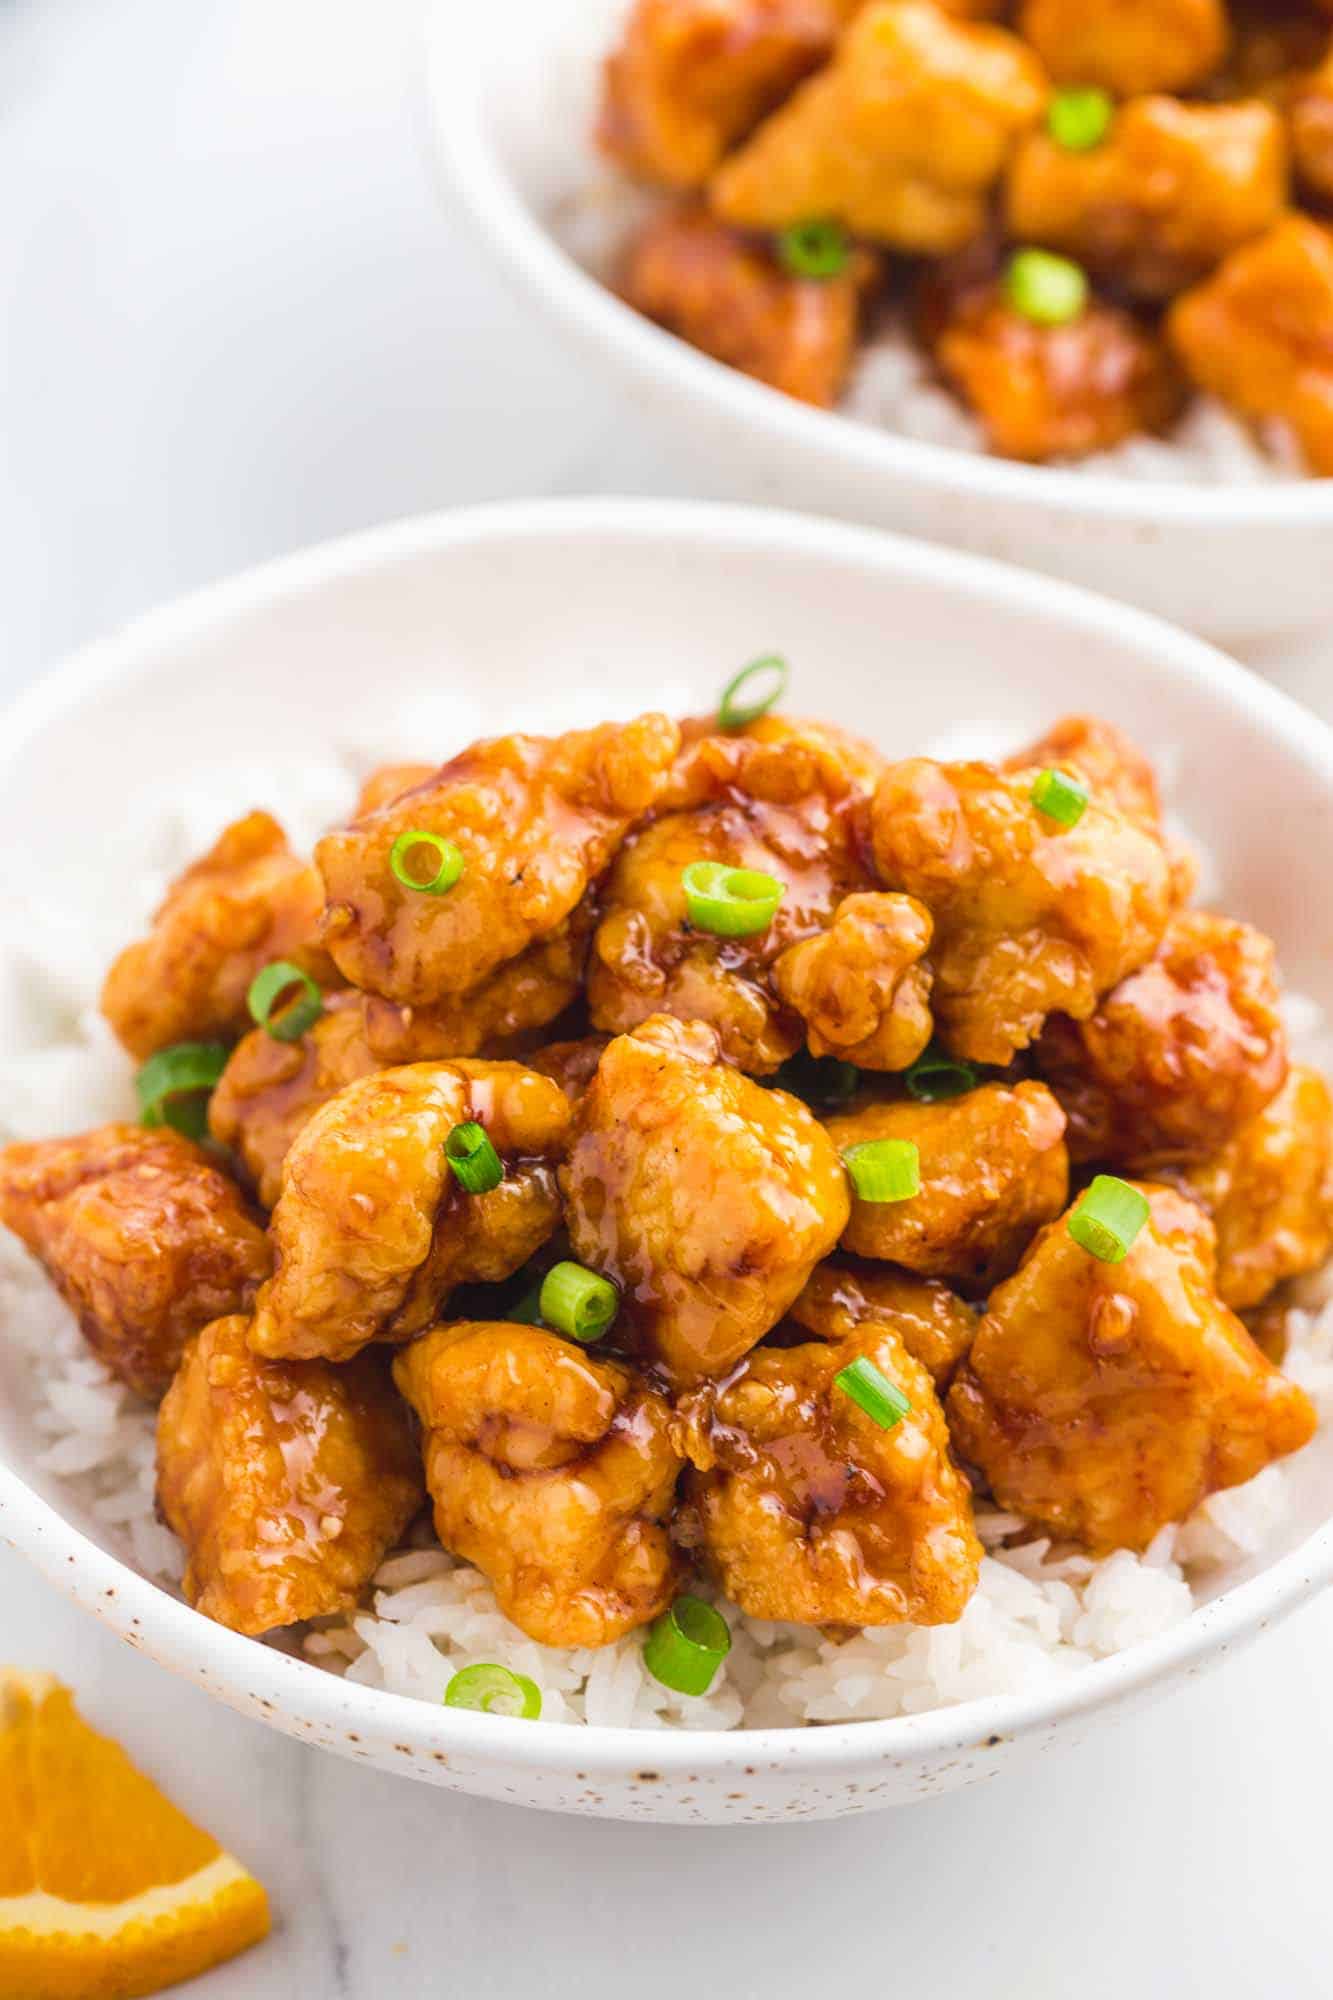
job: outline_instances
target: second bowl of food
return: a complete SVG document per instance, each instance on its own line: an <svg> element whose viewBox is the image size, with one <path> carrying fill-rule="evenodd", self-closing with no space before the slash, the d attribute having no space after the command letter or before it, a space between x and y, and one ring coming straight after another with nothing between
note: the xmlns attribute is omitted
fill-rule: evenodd
<svg viewBox="0 0 1333 2000"><path fill-rule="evenodd" d="M1330 1105L1317 1047L1331 961L1316 926L1333 809L1333 760L1314 722L1193 641L1100 601L931 549L774 514L606 502L485 511L335 546L151 619L29 697L6 739L0 822L12 866L4 925L0 1531L137 1642L239 1706L336 1749L501 1797L654 1817L767 1818L906 1799L990 1770L1251 1636L1329 1573L1331 1332L1318 1289L1329 1242Z"/></svg>
<svg viewBox="0 0 1333 2000"><path fill-rule="evenodd" d="M444 0L433 11L428 68L433 126L446 177L493 251L710 481L734 496L821 509L996 555L1085 582L1232 641L1284 632L1321 617L1333 525L1333 244L1325 207L1333 186L1333 20L1314 0L1277 11L1191 0L1025 0L1017 7L893 0L507 0L463 16Z"/></svg>

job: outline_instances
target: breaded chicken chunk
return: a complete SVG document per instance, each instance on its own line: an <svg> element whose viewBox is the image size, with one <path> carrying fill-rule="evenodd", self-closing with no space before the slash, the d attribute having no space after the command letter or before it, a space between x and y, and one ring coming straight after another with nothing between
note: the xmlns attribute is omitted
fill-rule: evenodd
<svg viewBox="0 0 1333 2000"><path fill-rule="evenodd" d="M690 1463L682 1530L729 1597L752 1617L817 1625L947 1624L959 1619L977 1583L981 1551L974 1533L969 1488L951 1461L947 1429L929 1376L886 1323L858 1325L843 1341L756 1349L725 1382L689 1395L681 1406ZM884 1430L835 1379L857 1360L868 1361L908 1401L908 1411Z"/></svg>
<svg viewBox="0 0 1333 2000"><path fill-rule="evenodd" d="M580 1102L600 1063L601 1057L611 1038L603 1034L591 1034L577 1039L547 1044L533 1052L526 1060L529 1067L558 1082L572 1106Z"/></svg>
<svg viewBox="0 0 1333 2000"><path fill-rule="evenodd" d="M848 895L838 906L828 929L785 950L773 965L773 983L779 998L804 1022L806 1046L815 1058L834 1057L870 1070L897 1071L907 1068L926 1049L933 1028L929 1004L931 973L925 957L934 927L926 908L910 897L883 892Z"/></svg>
<svg viewBox="0 0 1333 2000"><path fill-rule="evenodd" d="M543 1328L509 1323L464 1322L436 1327L396 1357L394 1375L425 1430L426 1473L437 1533L446 1548L476 1564L490 1580L503 1613L539 1644L602 1647L657 1616L671 1601L679 1571L667 1527L682 1461L674 1442L671 1406L630 1366L588 1355Z"/></svg>
<svg viewBox="0 0 1333 2000"><path fill-rule="evenodd" d="M315 939L324 898L315 868L291 853L281 827L268 813L256 811L228 826L211 849L173 882L147 936L127 946L114 961L103 987L101 1009L123 1045L138 1059L181 1040L231 1039L252 1025L245 1001L253 978L266 964L279 959L297 964L324 987L341 983Z"/></svg>
<svg viewBox="0 0 1333 2000"><path fill-rule="evenodd" d="M1071 1156L1156 1172L1168 1164L1209 1158L1275 1095L1287 1075L1287 1050L1271 941L1246 924L1192 910L1173 916L1156 957L1103 997L1092 1016L1079 1024L1053 1015L1034 1049L1035 1062L1068 1114Z"/></svg>
<svg viewBox="0 0 1333 2000"><path fill-rule="evenodd" d="M319 841L315 857L328 893L322 931L329 950L350 983L399 1003L428 1009L473 994L500 970L572 919L591 881L603 872L630 827L657 802L679 746L679 731L664 716L651 715L547 739L516 735L475 743L414 790ZM463 856L463 874L444 894L404 886L390 864L396 841L419 831L453 844ZM411 848L399 861L409 876L415 871Z"/></svg>
<svg viewBox="0 0 1333 2000"><path fill-rule="evenodd" d="M853 1194L851 1216L842 1239L845 1247L858 1255L893 1262L924 1276L947 1279L975 1297L1012 1272L1038 1229L1062 1211L1068 1195L1068 1158L1064 1142L1065 1114L1043 1083L1021 1082L1011 1087L991 1083L943 1103L867 1102L825 1122L827 1131L841 1155L858 1145L884 1140L908 1141L919 1149L920 1193L901 1201L871 1202Z"/></svg>
<svg viewBox="0 0 1333 2000"><path fill-rule="evenodd" d="M271 1268L271 1254L262 1228L233 1181L203 1149L170 1129L114 1124L72 1137L12 1145L0 1152L0 1219L39 1260L72 1310L89 1344L113 1372L142 1395L155 1398L169 1384L188 1339L215 1317L243 1309Z"/></svg>
<svg viewBox="0 0 1333 2000"><path fill-rule="evenodd" d="M891 1328L913 1359L925 1367L939 1390L945 1386L969 1348L978 1324L978 1313L942 1283L882 1264L840 1259L821 1263L790 1308L786 1320L823 1340L842 1343L860 1326L884 1324Z"/></svg>
<svg viewBox="0 0 1333 2000"><path fill-rule="evenodd" d="M1209 1493L1246 1482L1270 1462L1305 1445L1315 1428L1315 1413L1305 1393L1273 1368L1214 1289L1214 1233L1202 1211L1171 1188L1146 1184L1151 1213L1122 1262L1103 1262L1078 1245L1061 1218L1040 1235L1018 1272L994 1293L968 1357L949 1391L946 1407L955 1445L963 1459L979 1468L999 1505L1099 1553L1119 1547L1143 1550L1164 1525L1184 1519Z"/></svg>
<svg viewBox="0 0 1333 2000"><path fill-rule="evenodd" d="M1018 31L1029 41L1057 83L1101 87L1121 96L1184 89L1203 80L1222 63L1228 44L1228 19L1224 0L1021 0L1017 20Z"/></svg>
<svg viewBox="0 0 1333 2000"><path fill-rule="evenodd" d="M777 1323L846 1226L849 1204L845 1174L829 1137L802 1103L780 1091L764 1089L721 1060L718 1036L705 1024L658 1016L609 1044L577 1112L567 1163L559 1173L574 1256L616 1282L622 1298L614 1336L685 1383L726 1371Z"/></svg>
<svg viewBox="0 0 1333 2000"><path fill-rule="evenodd" d="M402 1341L430 1324L453 1288L465 1282L498 1283L518 1269L555 1230L561 1217L554 1170L565 1149L570 1117L568 1101L555 1081L511 1063L460 1060L381 1070L345 1087L307 1121L288 1152L270 1230L276 1261L274 1276L260 1291L250 1336L255 1352L269 1358L345 1360L371 1340ZM506 1170L500 1185L477 1195L463 1190L446 1159L445 1143L456 1124L481 1123Z"/></svg>
<svg viewBox="0 0 1333 2000"><path fill-rule="evenodd" d="M715 174L709 191L715 212L726 222L745 228L778 229L817 217L834 219L858 236L904 251L938 255L959 249L979 234L986 220L986 201L1015 143L1041 116L1047 93L1042 69L1029 48L1003 28L955 20L927 0L872 0L858 11L827 68L803 84Z"/></svg>
<svg viewBox="0 0 1333 2000"><path fill-rule="evenodd" d="M891 767L878 786L873 807L874 856L883 884L923 901L934 919L932 1005L938 1029L951 1052L977 1062L1005 1065L1035 1038L1049 1012L1087 1018L1101 995L1153 956L1165 929L1171 898L1171 872L1162 842L1150 829L1093 799L1072 828L1044 816L1030 797L1035 773L1002 773L982 763L943 764L917 757Z"/></svg>
<svg viewBox="0 0 1333 2000"><path fill-rule="evenodd" d="M1061 718L1039 737L1003 760L1000 768L1008 773L1055 768L1081 778L1100 802L1161 832L1162 806L1156 775L1149 759L1128 736L1115 725L1095 716L1075 714Z"/></svg>
<svg viewBox="0 0 1333 2000"><path fill-rule="evenodd" d="M431 763L405 762L378 766L369 773L362 783L355 802L354 817L358 818L374 812L430 779L438 767Z"/></svg>
<svg viewBox="0 0 1333 2000"><path fill-rule="evenodd" d="M1281 98L1287 115L1295 173L1300 184L1323 203L1333 198L1333 43L1319 61L1311 68L1291 78Z"/></svg>
<svg viewBox="0 0 1333 2000"><path fill-rule="evenodd" d="M221 1625L251 1635L351 1609L383 1557L396 1543L424 1500L420 1463L406 1408L391 1385L386 1357L366 1354L337 1369L321 1362L275 1363L256 1359L247 1342L247 1320L238 1314L213 1321L192 1343L158 1413L158 1503L164 1521L184 1541L188 1557L183 1586L188 1602Z"/></svg>

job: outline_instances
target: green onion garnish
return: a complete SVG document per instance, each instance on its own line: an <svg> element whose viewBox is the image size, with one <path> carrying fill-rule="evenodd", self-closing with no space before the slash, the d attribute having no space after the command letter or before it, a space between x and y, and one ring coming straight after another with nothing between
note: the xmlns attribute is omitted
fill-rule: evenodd
<svg viewBox="0 0 1333 2000"><path fill-rule="evenodd" d="M1073 87L1054 91L1048 107L1047 128L1050 137L1063 149L1074 152L1090 150L1100 144L1109 130L1114 113L1114 103L1109 93L1097 87Z"/></svg>
<svg viewBox="0 0 1333 2000"><path fill-rule="evenodd" d="M801 279L827 280L840 274L845 268L850 255L850 243L845 230L835 220L811 219L787 227L778 234L776 244L778 259L788 274Z"/></svg>
<svg viewBox="0 0 1333 2000"><path fill-rule="evenodd" d="M1068 1233L1079 1246L1101 1261L1111 1263L1122 1262L1150 1215L1149 1202L1139 1189L1116 1177L1102 1174L1096 1176L1067 1219Z"/></svg>
<svg viewBox="0 0 1333 2000"><path fill-rule="evenodd" d="M411 829L397 837L390 851L390 868L396 880L408 890L433 895L443 895L455 885L464 872L464 856L454 843L432 832L422 829ZM409 857L422 849L429 850L435 861L434 873L424 877L413 873L409 866Z"/></svg>
<svg viewBox="0 0 1333 2000"><path fill-rule="evenodd" d="M803 1049L782 1065L772 1080L774 1085L798 1097L812 1107L826 1109L845 1104L856 1092L861 1082L861 1072L854 1064L837 1058L815 1058Z"/></svg>
<svg viewBox="0 0 1333 2000"><path fill-rule="evenodd" d="M675 1692L691 1696L706 1694L731 1646L731 1634L724 1618L713 1606L689 1594L680 1596L650 1627L643 1649L644 1666L661 1684Z"/></svg>
<svg viewBox="0 0 1333 2000"><path fill-rule="evenodd" d="M253 979L247 993L247 1006L253 1020L273 1039L286 1043L295 1042L319 1019L324 1009L320 987L309 974L292 962L278 960L264 967ZM300 995L275 1015L274 1009L279 1000L293 988L301 988Z"/></svg>
<svg viewBox="0 0 1333 2000"><path fill-rule="evenodd" d="M539 1296L540 1318L552 1329L581 1344L593 1343L609 1328L619 1308L619 1292L609 1280L572 1261L561 1261L552 1267L543 1280Z"/></svg>
<svg viewBox="0 0 1333 2000"><path fill-rule="evenodd" d="M497 1664L485 1663L464 1668L452 1677L444 1693L444 1705L521 1719L536 1719L540 1717L542 1705L541 1691L531 1679Z"/></svg>
<svg viewBox="0 0 1333 2000"><path fill-rule="evenodd" d="M1076 778L1054 767L1042 771L1033 783L1030 794L1032 802L1042 814L1066 828L1072 828L1082 817L1089 802L1089 790Z"/></svg>
<svg viewBox="0 0 1333 2000"><path fill-rule="evenodd" d="M454 1125L446 1138L444 1150L446 1159L455 1177L466 1193L475 1194L487 1192L499 1186L504 1178L504 1166L484 1127L474 1120Z"/></svg>
<svg viewBox="0 0 1333 2000"><path fill-rule="evenodd" d="M835 1385L853 1400L881 1429L888 1430L896 1426L911 1410L910 1400L867 1357L859 1357L838 1372L834 1379Z"/></svg>
<svg viewBox="0 0 1333 2000"><path fill-rule="evenodd" d="M1015 310L1036 324L1047 326L1059 326L1075 320L1085 309L1089 296L1088 280L1082 268L1071 260L1040 249L1028 248L1016 251L1009 261L1004 278L1004 289L1009 302Z"/></svg>
<svg viewBox="0 0 1333 2000"><path fill-rule="evenodd" d="M915 1142L893 1139L881 1139L861 1143L848 1148L842 1156L857 1199L871 1203L892 1203L915 1197L921 1190L919 1150Z"/></svg>
<svg viewBox="0 0 1333 2000"><path fill-rule="evenodd" d="M771 922L785 893L785 885L776 878L761 871L732 867L720 862L701 860L689 864L681 873L688 920L695 929L723 936L749 936L765 930Z"/></svg>
<svg viewBox="0 0 1333 2000"><path fill-rule="evenodd" d="M724 689L719 701L717 720L718 728L724 731L738 730L757 720L771 710L785 692L789 677L789 666L782 656L772 654L757 658L739 671ZM761 693L743 703L738 698L747 684L757 678L761 681ZM762 691L763 681L768 683L767 691Z"/></svg>
<svg viewBox="0 0 1333 2000"><path fill-rule="evenodd" d="M183 1042L155 1052L136 1074L135 1083L142 1125L153 1129L165 1125L192 1139L201 1139L207 1132L208 1095L219 1080L229 1058L226 1046L219 1042Z"/></svg>
<svg viewBox="0 0 1333 2000"><path fill-rule="evenodd" d="M907 1094L916 1101L926 1103L947 1101L975 1089L980 1081L980 1073L972 1063L950 1057L932 1045L905 1070L902 1078Z"/></svg>

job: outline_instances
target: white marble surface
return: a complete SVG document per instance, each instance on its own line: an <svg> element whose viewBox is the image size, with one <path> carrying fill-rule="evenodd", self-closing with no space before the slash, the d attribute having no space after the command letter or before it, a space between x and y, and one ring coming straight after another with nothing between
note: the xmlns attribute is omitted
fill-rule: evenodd
<svg viewBox="0 0 1333 2000"><path fill-rule="evenodd" d="M392 515L478 496L584 490L681 490L680 476L638 437L632 409L617 405L525 321L438 208L422 156L413 88L414 20L404 0L0 0L0 692L13 690L68 648L143 606L260 557ZM264 1876L279 1916L273 1942L192 1989L211 2000L528 1996L792 1995L808 1987L1092 2000L1328 1995L1327 1800L1333 1781L1333 1604L1317 1605L1222 1675L1033 1774L893 1815L820 1827L707 1834L564 1821L471 1803L323 1758L232 1716L115 1642L9 1557L0 1562L0 1657L49 1666L76 1684L87 1710ZM1281 664L1296 690L1326 703L1324 657L1316 645Z"/></svg>

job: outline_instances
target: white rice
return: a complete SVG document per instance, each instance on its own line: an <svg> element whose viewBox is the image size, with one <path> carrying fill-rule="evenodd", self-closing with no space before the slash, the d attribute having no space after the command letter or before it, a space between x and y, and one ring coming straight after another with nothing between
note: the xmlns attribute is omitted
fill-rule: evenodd
<svg viewBox="0 0 1333 2000"><path fill-rule="evenodd" d="M673 1696L644 1671L635 1635L601 1651L552 1649L534 1644L503 1617L483 1576L440 1550L423 1521L414 1545L382 1564L363 1610L275 1641L352 1680L438 1703L453 1673L479 1661L498 1661L538 1682L546 1719L597 1725L728 1729L884 1718L1042 1686L1176 1625L1237 1570L1272 1548L1298 1513L1295 1460L1207 1501L1185 1525L1164 1529L1142 1558L1122 1551L1097 1562L1041 1539L1015 1543L1024 1523L994 1510L978 1515L978 1530L986 1547L979 1587L957 1625L866 1630L839 1642L808 1628L761 1623L720 1604L733 1632L733 1648L710 1694L694 1701ZM95 1012L95 995L109 952L141 923L167 876L200 850L239 799L275 799L295 839L305 841L347 802L350 759L254 774L252 792L193 781L189 802L158 801L140 844L155 863L98 922L59 921L0 896L0 988L11 1019L30 1024L0 1068L0 1139L41 1137L133 1113L129 1065ZM0 1338L28 1359L35 1430L43 1440L35 1468L93 1520L105 1545L168 1590L178 1592L184 1552L154 1516L154 1418L87 1349L71 1315L17 1241L0 1231ZM1324 1423L1333 1415L1333 1307L1311 1283L1290 1319L1286 1370L1311 1393ZM1293 996L1287 1011L1293 1038L1318 1060L1319 1008Z"/></svg>

